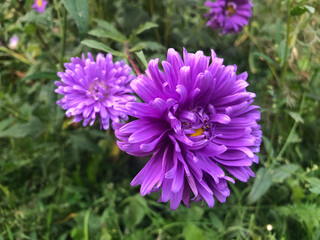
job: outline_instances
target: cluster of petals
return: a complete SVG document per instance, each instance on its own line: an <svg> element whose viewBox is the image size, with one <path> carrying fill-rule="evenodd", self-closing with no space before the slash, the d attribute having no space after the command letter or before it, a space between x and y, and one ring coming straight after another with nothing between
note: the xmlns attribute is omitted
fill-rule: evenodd
<svg viewBox="0 0 320 240"><path fill-rule="evenodd" d="M33 3L32 8L41 13L43 13L45 10L46 6L48 2L47 0L34 0L34 5Z"/></svg>
<svg viewBox="0 0 320 240"><path fill-rule="evenodd" d="M230 193L227 182L234 182L234 177L244 182L255 175L250 168L253 163L258 163L257 154L261 143L261 135L260 126L257 122L260 118L259 106L252 105L255 94L246 91L247 84L247 73L236 74L237 69L235 65L223 66L223 59L216 57L215 51L211 50L211 59L201 51L194 53L189 53L184 49L183 58L173 49L168 49L167 60L162 62L163 71L159 69L158 63L159 59L150 60L145 75L141 75L131 82L131 87L144 102L130 102L116 108L137 119L129 123L115 123L115 133L118 139L118 145L120 149L134 156L151 156L150 160L132 181L131 185L141 185L140 192L143 196L152 192L160 192L159 202L170 202L170 209L176 209L182 201L188 207L190 202L205 201L209 207L213 206L216 199L221 202L225 202Z"/></svg>
<svg viewBox="0 0 320 240"><path fill-rule="evenodd" d="M243 28L243 26L248 25L249 20L252 15L252 3L248 0L216 0L215 2L209 1L205 1L205 5L210 8L210 12L207 14L205 14L205 17L209 18L207 25L208 26L215 30L218 29L222 29L222 34L240 32Z"/></svg>
<svg viewBox="0 0 320 240"><path fill-rule="evenodd" d="M105 56L99 52L95 60L89 52L87 59L83 53L82 58L76 57L71 59L71 63L65 63L66 72L57 72L61 80L55 82L57 88L55 92L65 96L56 103L66 110L66 117L74 117L74 122L78 122L84 119L83 126L86 126L89 122L92 126L98 116L100 119L100 127L106 130L109 128L110 120L113 122L128 121L128 116L122 112L115 109L116 106L132 101L137 100L132 94L130 83L136 76L130 73L132 69L122 61L113 62L113 58L110 53Z"/></svg>

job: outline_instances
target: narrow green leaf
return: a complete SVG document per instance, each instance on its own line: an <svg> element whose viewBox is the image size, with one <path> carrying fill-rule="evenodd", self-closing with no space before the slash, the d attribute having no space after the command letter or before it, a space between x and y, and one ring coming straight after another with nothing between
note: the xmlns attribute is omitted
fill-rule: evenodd
<svg viewBox="0 0 320 240"><path fill-rule="evenodd" d="M63 0L63 2L67 10L75 21L79 31L82 36L83 36L87 33L88 29L89 19L89 13L88 0Z"/></svg>
<svg viewBox="0 0 320 240"><path fill-rule="evenodd" d="M12 232L10 228L7 224L5 224L9 239L10 240L14 240Z"/></svg>
<svg viewBox="0 0 320 240"><path fill-rule="evenodd" d="M141 42L137 44L130 49L129 50L130 52L134 52L139 51L143 49L148 49L153 51L157 51L163 49L164 49L164 47L156 42L148 41L144 42Z"/></svg>
<svg viewBox="0 0 320 240"><path fill-rule="evenodd" d="M252 51L249 51L248 61L250 70L252 73L256 73L258 70L256 66L255 65L254 55L253 55Z"/></svg>
<svg viewBox="0 0 320 240"><path fill-rule="evenodd" d="M56 186L49 186L47 187L38 194L38 197L41 198L45 198L49 197L53 195L56 189Z"/></svg>
<svg viewBox="0 0 320 240"><path fill-rule="evenodd" d="M84 238L85 240L89 240L89 219L91 211L90 207L86 212L85 214L84 221Z"/></svg>
<svg viewBox="0 0 320 240"><path fill-rule="evenodd" d="M81 44L85 45L91 48L96 49L113 54L114 56L125 57L125 54L112 49L106 45L97 41L88 39L86 39L82 41Z"/></svg>
<svg viewBox="0 0 320 240"><path fill-rule="evenodd" d="M252 189L248 196L249 203L253 203L260 199L268 190L270 188L272 181L272 176L268 170L263 167L258 170Z"/></svg>
<svg viewBox="0 0 320 240"><path fill-rule="evenodd" d="M280 44L282 37L282 28L281 19L279 16L276 21L275 30L274 38L275 36L275 42L278 44Z"/></svg>
<svg viewBox="0 0 320 240"><path fill-rule="evenodd" d="M90 31L89 30L89 34L93 36L106 38L114 40L114 41L123 42L126 40L124 39L120 36L104 29L99 28L95 28L97 29L94 29Z"/></svg>
<svg viewBox="0 0 320 240"><path fill-rule="evenodd" d="M272 145L270 141L267 137L263 136L262 135L263 144L267 153L268 153L268 156L273 157L274 155L274 151L272 147Z"/></svg>
<svg viewBox="0 0 320 240"><path fill-rule="evenodd" d="M28 75L22 78L21 80L33 80L37 79L52 80L58 79L57 73L55 72L36 72L36 73Z"/></svg>
<svg viewBox="0 0 320 240"><path fill-rule="evenodd" d="M276 62L269 57L263 53L259 52L254 52L253 55L256 56L257 56L268 62L273 65L278 65Z"/></svg>
<svg viewBox="0 0 320 240"><path fill-rule="evenodd" d="M147 68L148 64L144 54L143 51L138 51L140 52L135 52L135 54L143 65L145 69Z"/></svg>
<svg viewBox="0 0 320 240"><path fill-rule="evenodd" d="M131 34L130 38L134 38L137 35L142 33L143 32L152 28L158 27L159 26L155 23L151 22L147 22L145 23L140 25L137 30L136 30Z"/></svg>
<svg viewBox="0 0 320 240"><path fill-rule="evenodd" d="M112 35L114 39L118 39L115 41L118 41L123 42L127 40L125 35L124 35L110 23L102 20L96 19L94 19L98 26L105 30L110 34L108 35Z"/></svg>

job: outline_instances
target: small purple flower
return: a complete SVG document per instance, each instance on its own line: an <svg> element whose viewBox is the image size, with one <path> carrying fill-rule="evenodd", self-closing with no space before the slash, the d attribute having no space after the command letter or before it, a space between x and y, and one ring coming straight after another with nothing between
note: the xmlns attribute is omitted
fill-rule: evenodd
<svg viewBox="0 0 320 240"><path fill-rule="evenodd" d="M17 47L19 40L19 39L17 35L13 35L10 39L9 46L10 49L15 49Z"/></svg>
<svg viewBox="0 0 320 240"><path fill-rule="evenodd" d="M48 3L47 0L35 0L33 6L32 4L32 8L41 13L43 13L45 10L47 3Z"/></svg>
<svg viewBox="0 0 320 240"><path fill-rule="evenodd" d="M225 170L241 181L245 182L251 177L255 176L249 167L253 162L258 163L258 157L254 154L259 152L262 132L257 122L260 118L259 106L252 105L255 94L245 90L248 85L246 72L236 76L236 65L223 66L223 59L217 58L213 49L210 64L210 57L205 56L201 50L193 54L184 50L183 61L178 53L173 49L168 49L167 60L162 62L163 71L159 70L158 64L159 58L150 61L145 75L141 75L131 82L131 86L136 93L146 103L132 102L122 106L125 112L138 119L126 124L122 123L115 124L115 131L120 149L134 156L142 156L153 155L148 163L132 181L130 185L141 185L140 191L142 196L161 190L159 201L164 202L171 201L170 205L171 209L176 209L182 201L185 205L189 206L190 201L206 201L209 207L214 206L214 196L221 202L225 202L230 193L228 188L227 181L234 183L234 179L226 175Z"/></svg>
<svg viewBox="0 0 320 240"><path fill-rule="evenodd" d="M249 19L252 15L252 3L248 0L216 0L216 2L208 1L205 2L205 6L210 7L210 13L204 15L210 20L207 22L207 26L209 26L213 29L222 29L222 34L240 32L243 28L244 25L248 25Z"/></svg>
<svg viewBox="0 0 320 240"><path fill-rule="evenodd" d="M55 84L59 87L54 91L59 94L66 95L56 103L66 110L66 117L74 116L74 122L78 122L84 119L83 126L86 126L88 123L93 124L97 116L100 117L100 127L107 130L109 127L110 118L112 122L128 121L128 116L114 108L119 104L124 104L137 99L132 95L132 90L130 86L131 81L136 75L130 74L131 68L124 61L120 61L113 63L112 56L110 53L105 56L99 52L95 60L89 52L87 59L83 53L81 57L71 58L71 63L65 63L66 72L58 72L58 76L61 78L61 82L56 80Z"/></svg>

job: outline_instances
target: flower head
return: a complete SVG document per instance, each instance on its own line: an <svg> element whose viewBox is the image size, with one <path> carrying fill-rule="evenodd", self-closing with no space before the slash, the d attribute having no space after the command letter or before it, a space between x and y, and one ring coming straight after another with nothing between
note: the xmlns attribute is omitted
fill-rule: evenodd
<svg viewBox="0 0 320 240"><path fill-rule="evenodd" d="M166 202L170 200L171 209L176 209L181 202L188 206L193 195L192 201L206 201L210 208L214 205L214 197L223 203L230 194L226 181L234 182L233 178L227 176L227 172L244 182L255 175L249 167L253 162L258 163L258 157L254 154L260 151L261 135L260 126L256 123L260 118L259 107L252 105L255 94L245 90L248 85L246 72L236 75L236 65L224 66L222 58L217 58L213 49L211 59L199 51L193 54L184 50L183 58L173 49L168 49L167 60L162 62L164 72L158 69L158 59L151 60L146 71L146 76L141 75L131 82L132 88L145 103L127 103L124 107L124 111L138 119L126 124L115 124L115 131L120 149L134 156L142 156L153 155L148 163L132 181L131 185L141 185L140 193L144 195L161 190L159 201Z"/></svg>
<svg viewBox="0 0 320 240"><path fill-rule="evenodd" d="M10 38L9 47L11 49L15 49L18 45L19 39L17 35L15 35Z"/></svg>
<svg viewBox="0 0 320 240"><path fill-rule="evenodd" d="M216 0L216 2L208 1L204 2L206 6L210 7L210 12L204 16L210 19L207 23L207 26L209 26L213 29L222 29L222 34L233 33L241 31L244 25L248 25L249 19L252 15L252 5L250 0Z"/></svg>
<svg viewBox="0 0 320 240"><path fill-rule="evenodd" d="M71 58L71 63L65 63L66 72L57 72L62 81L55 82L58 88L54 91L65 96L56 103L66 110L66 115L69 117L74 116L74 122L78 122L84 119L83 126L86 126L88 123L93 124L97 116L100 117L100 126L107 130L109 127L109 121L118 122L122 120L129 120L127 115L115 109L115 105L127 103L136 99L132 94L132 90L130 87L130 81L136 77L130 73L131 68L122 61L113 63L112 56L110 53L105 56L99 52L95 60L89 52L87 59L83 53L81 57Z"/></svg>
<svg viewBox="0 0 320 240"><path fill-rule="evenodd" d="M48 3L47 0L34 0L34 5L33 3L32 8L41 13L43 13L45 10L47 3Z"/></svg>

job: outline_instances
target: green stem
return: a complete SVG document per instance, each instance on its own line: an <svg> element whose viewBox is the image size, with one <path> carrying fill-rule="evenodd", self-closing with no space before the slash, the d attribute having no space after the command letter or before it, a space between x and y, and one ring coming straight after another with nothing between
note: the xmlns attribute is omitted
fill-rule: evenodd
<svg viewBox="0 0 320 240"><path fill-rule="evenodd" d="M61 37L62 41L62 45L60 59L61 64L63 64L64 60L65 51L66 45L66 29L67 23L66 19L67 13L66 15L66 10L63 6L62 15L63 15L62 18L61 24L62 28Z"/></svg>
<svg viewBox="0 0 320 240"><path fill-rule="evenodd" d="M138 67L133 60L130 55L129 46L128 48L128 44L127 40L124 44L124 48L125 52L126 55L128 60L136 73L138 76L142 74L141 73Z"/></svg>
<svg viewBox="0 0 320 240"><path fill-rule="evenodd" d="M153 18L154 14L154 4L153 0L149 0L149 10L151 19ZM158 28L154 28L154 30L157 40L158 43L162 45L160 34Z"/></svg>
<svg viewBox="0 0 320 240"><path fill-rule="evenodd" d="M292 140L293 134L294 134L298 124L298 121L295 121L287 138L285 143L277 156L275 160L276 160L276 161L280 159L290 143L291 138ZM299 112L299 115L301 115L304 107L305 101L305 93L303 93L302 99Z"/></svg>
<svg viewBox="0 0 320 240"><path fill-rule="evenodd" d="M289 50L290 34L291 29L290 26L290 0L287 0L287 21L286 38L286 43L284 57L284 62L282 74L281 73L280 86L281 88L279 89L283 89L283 85L286 78L287 71L288 67L288 54Z"/></svg>
<svg viewBox="0 0 320 240"><path fill-rule="evenodd" d="M168 45L170 29L170 20L172 15L173 7L173 1L171 0L168 7L167 8L167 15L165 21L165 28L164 45L166 46Z"/></svg>

